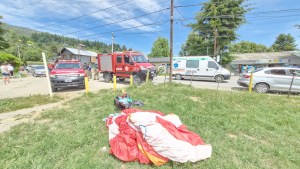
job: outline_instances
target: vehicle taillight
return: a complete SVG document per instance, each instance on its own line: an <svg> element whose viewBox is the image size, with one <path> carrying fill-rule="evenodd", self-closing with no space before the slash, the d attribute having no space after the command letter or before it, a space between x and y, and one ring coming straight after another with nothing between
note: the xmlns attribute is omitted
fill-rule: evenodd
<svg viewBox="0 0 300 169"><path fill-rule="evenodd" d="M250 75L243 75L244 78L250 78Z"/></svg>

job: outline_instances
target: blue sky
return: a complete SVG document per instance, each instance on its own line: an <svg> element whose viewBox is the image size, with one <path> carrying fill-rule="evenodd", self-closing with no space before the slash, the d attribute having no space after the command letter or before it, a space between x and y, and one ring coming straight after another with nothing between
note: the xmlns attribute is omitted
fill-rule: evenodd
<svg viewBox="0 0 300 169"><path fill-rule="evenodd" d="M143 52L146 54L150 53L154 41L159 37L164 37L169 39L169 13L170 0L50 0L0 0L0 14L4 17L3 22L13 25L25 27L40 31L54 33L60 35L83 39L96 40L109 44L111 43L111 32L115 33L115 42ZM263 44L269 46L274 42L276 37L281 33L289 33L295 37L299 49L300 47L300 30L295 27L296 24L300 24L300 0L248 0L252 5L253 10L246 15L248 23L241 26L238 30L239 38L237 41L250 41ZM192 19L201 8L201 4L197 6L176 8L174 11L175 20L174 25L174 55L177 56L182 44L186 41L187 35L192 30L184 25L195 22L196 21ZM200 4L207 0L174 0L175 6L182 6L194 4Z"/></svg>

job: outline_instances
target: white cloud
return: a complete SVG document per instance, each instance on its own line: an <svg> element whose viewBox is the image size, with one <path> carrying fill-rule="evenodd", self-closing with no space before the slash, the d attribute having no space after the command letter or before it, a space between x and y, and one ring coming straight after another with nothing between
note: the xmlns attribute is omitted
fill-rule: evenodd
<svg viewBox="0 0 300 169"><path fill-rule="evenodd" d="M98 3L95 1L78 1L66 0L62 2L61 0L54 0L48 1L44 0L40 1L34 0L16 0L14 1L0 1L0 7L1 15L5 18L3 21L9 24L26 27L39 30L40 31L46 31L52 33L61 34L73 32L98 26L99 28L80 32L80 33L71 36L78 37L88 35L104 32L129 28L136 27L129 31L154 31L160 28L157 26L152 26L152 25L140 27L141 25L145 25L157 22L156 18L158 18L159 13L122 22L118 21L126 20L130 18L159 10L168 7L168 1L152 0L139 0L125 1L103 0ZM95 13L71 20L73 18L87 14L88 14L93 12ZM116 22L120 22L103 27L99 26L109 24ZM116 7L111 7L123 3L125 3Z"/></svg>

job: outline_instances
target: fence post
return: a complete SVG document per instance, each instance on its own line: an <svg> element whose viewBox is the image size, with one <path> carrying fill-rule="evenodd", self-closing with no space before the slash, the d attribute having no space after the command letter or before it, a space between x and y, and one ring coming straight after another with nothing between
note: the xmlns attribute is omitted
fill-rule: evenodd
<svg viewBox="0 0 300 169"><path fill-rule="evenodd" d="M192 86L193 74L194 72L192 70L191 82L190 81L190 86Z"/></svg>
<svg viewBox="0 0 300 169"><path fill-rule="evenodd" d="M114 74L113 78L114 88L114 93L116 90L116 76Z"/></svg>
<svg viewBox="0 0 300 169"><path fill-rule="evenodd" d="M130 75L130 86L134 85L133 84L133 75Z"/></svg>
<svg viewBox="0 0 300 169"><path fill-rule="evenodd" d="M252 92L252 88L253 78L253 73L251 73L250 77L249 90L248 88L250 94Z"/></svg>
<svg viewBox="0 0 300 169"><path fill-rule="evenodd" d="M147 70L146 79L146 84L148 82L149 76L149 70Z"/></svg>
<svg viewBox="0 0 300 169"><path fill-rule="evenodd" d="M289 98L292 87L294 79L296 74L294 73L293 72L293 77L290 85L289 92L287 98Z"/></svg>
<svg viewBox="0 0 300 169"><path fill-rule="evenodd" d="M86 77L84 78L85 82L85 87L86 95L88 95L89 90L89 86L88 77Z"/></svg>

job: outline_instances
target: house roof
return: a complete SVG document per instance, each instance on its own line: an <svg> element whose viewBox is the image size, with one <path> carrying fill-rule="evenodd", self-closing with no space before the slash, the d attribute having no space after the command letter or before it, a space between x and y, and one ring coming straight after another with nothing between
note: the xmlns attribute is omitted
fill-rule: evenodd
<svg viewBox="0 0 300 169"><path fill-rule="evenodd" d="M236 58L230 63L233 64L272 64L276 63L293 64L300 64L300 52L298 51L287 51L283 52L278 52L258 53L249 53L231 54Z"/></svg>
<svg viewBox="0 0 300 169"><path fill-rule="evenodd" d="M170 61L170 57L160 57L158 58L149 58L149 62L154 63L169 63Z"/></svg>
<svg viewBox="0 0 300 169"><path fill-rule="evenodd" d="M245 53L233 54L231 55L235 56L235 60L249 60L266 59L284 59L290 57L299 56L300 59L300 52L294 51L286 51L284 52L274 52L256 53Z"/></svg>
<svg viewBox="0 0 300 169"><path fill-rule="evenodd" d="M97 53L95 52L90 51L86 50L72 48L66 47L62 49L62 52L64 52L64 50L67 50L71 52L72 54L84 56L91 56L96 57L97 55Z"/></svg>

